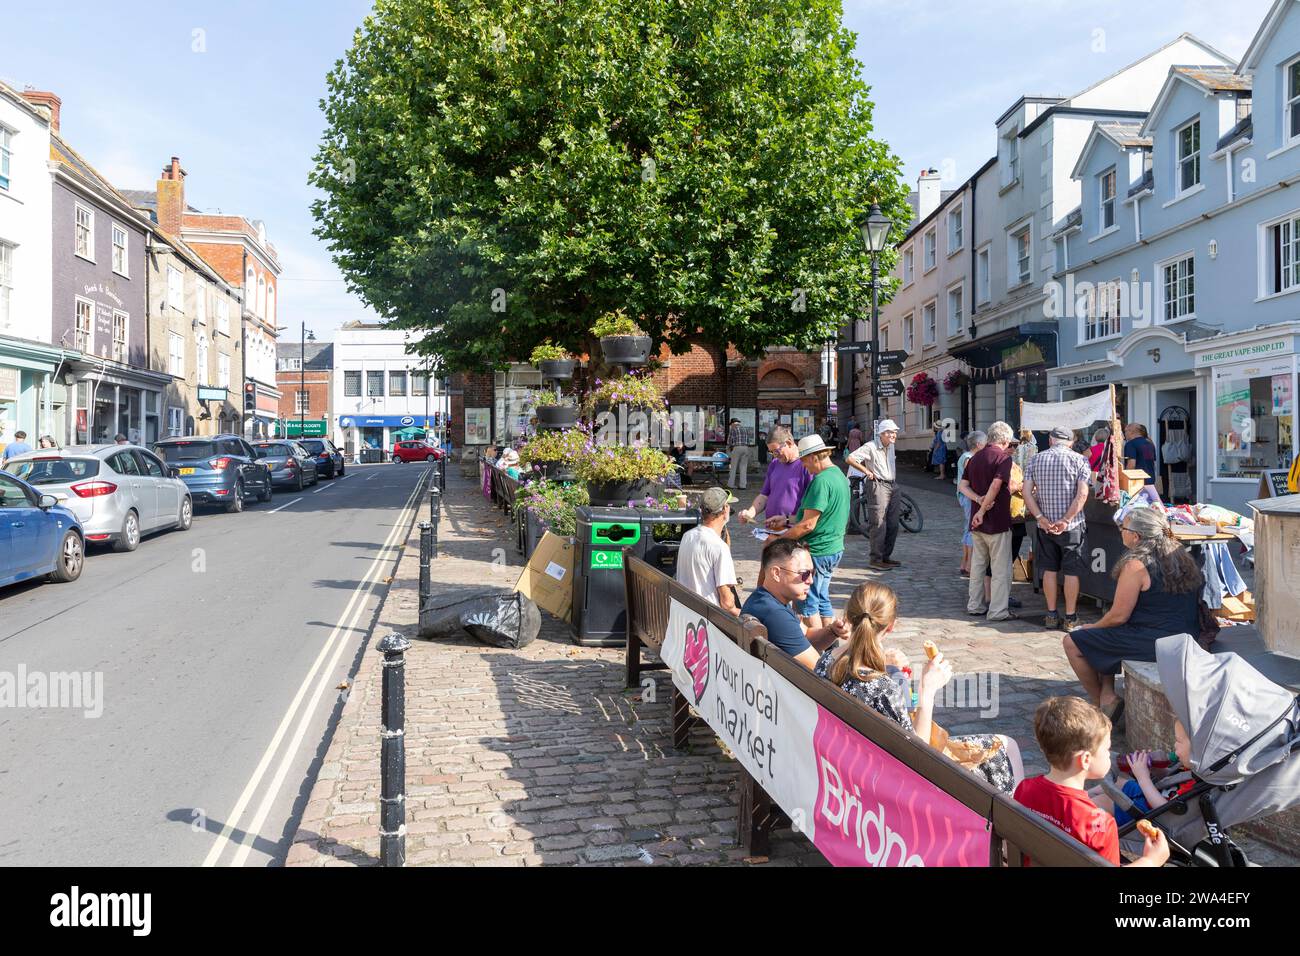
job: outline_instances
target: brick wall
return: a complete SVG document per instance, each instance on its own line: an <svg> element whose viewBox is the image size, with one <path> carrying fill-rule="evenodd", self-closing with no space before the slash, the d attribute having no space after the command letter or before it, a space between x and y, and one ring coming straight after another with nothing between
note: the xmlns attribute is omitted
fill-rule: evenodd
<svg viewBox="0 0 1300 956"><path fill-rule="evenodd" d="M330 371L309 369L305 373L305 383L309 398L309 406L304 416L307 420L318 419L330 419L331 385ZM298 419L300 414L296 405L296 393L302 389L304 373L296 370L279 370L277 374L277 387L281 393L279 404L279 417L287 419Z"/></svg>

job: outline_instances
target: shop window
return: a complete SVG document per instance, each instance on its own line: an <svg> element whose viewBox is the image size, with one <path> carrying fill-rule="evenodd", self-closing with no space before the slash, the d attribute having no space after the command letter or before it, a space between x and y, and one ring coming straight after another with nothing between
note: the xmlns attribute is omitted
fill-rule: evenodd
<svg viewBox="0 0 1300 956"><path fill-rule="evenodd" d="M1216 473L1219 478L1257 479L1263 470L1289 469L1294 453L1293 423L1295 395L1294 359L1289 358L1271 363L1217 370L1215 376L1216 431L1218 447Z"/></svg>

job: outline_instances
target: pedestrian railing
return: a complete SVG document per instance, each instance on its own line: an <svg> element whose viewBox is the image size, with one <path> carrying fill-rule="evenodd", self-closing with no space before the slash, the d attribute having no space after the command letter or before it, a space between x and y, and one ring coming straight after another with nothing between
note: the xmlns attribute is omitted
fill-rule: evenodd
<svg viewBox="0 0 1300 956"><path fill-rule="evenodd" d="M956 864L949 849L939 846L930 861L922 854L907 857L933 866L934 859L954 865L1020 866L1025 853L1039 866L1106 866L1105 860L915 736L803 667L767 640L765 627L749 615L737 620L635 556L624 555L628 632L626 655L627 687L641 687L643 671L672 669L657 656L667 640L674 613L706 627L709 636L720 635L780 677L781 692L800 699L785 704L786 719L815 713L816 729L802 728L812 753L823 756L829 733L834 735L833 751L847 760L836 768L826 760L797 760L794 754L783 754L786 772L811 772L822 780L780 780L781 792L799 791L817 795L808 808L780 807L742 763L738 824L740 844L753 856L767 855L773 830L792 825L790 813L810 816L799 829L813 833L815 847L835 863L891 861L891 846L906 844L898 829L915 807L922 808L916 831L931 837L955 816L982 824L989 842L987 858L980 853ZM686 748L693 723L703 720L717 731L716 721L692 714L693 704L670 679L673 746ZM736 681L723 659L706 643L688 648L697 689L701 680ZM905 788L912 801L890 818L896 829L887 832L885 805ZM849 778L862 758L873 769L850 787ZM744 695L763 682L741 676ZM748 744L733 737L729 744L734 753ZM654 660L643 661L643 649L654 653ZM724 726L718 736L725 738L731 728ZM883 802L877 815L877 794Z"/></svg>

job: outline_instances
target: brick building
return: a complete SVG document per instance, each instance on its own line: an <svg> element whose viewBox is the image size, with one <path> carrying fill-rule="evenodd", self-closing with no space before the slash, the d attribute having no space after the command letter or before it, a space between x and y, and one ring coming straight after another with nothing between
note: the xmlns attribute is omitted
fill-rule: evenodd
<svg viewBox="0 0 1300 956"><path fill-rule="evenodd" d="M275 434L296 437L305 432L305 437L326 436L330 434L333 411L332 391L333 381L333 343L308 341L304 343L280 342L277 346L277 387L280 392L279 417L283 425L274 429Z"/></svg>
<svg viewBox="0 0 1300 956"><path fill-rule="evenodd" d="M679 356L662 349L654 378L673 412L692 411L702 414L709 444L724 442L726 424L733 416L754 432L767 430L778 421L790 425L798 438L815 430L828 415L828 379L835 371L822 355L783 348L770 349L761 359L746 358L734 349L698 344ZM458 374L452 378L450 393L453 441L459 445L516 441L528 415L530 393L542 384L537 370L522 364L494 374ZM585 372L580 370L574 384L580 388Z"/></svg>

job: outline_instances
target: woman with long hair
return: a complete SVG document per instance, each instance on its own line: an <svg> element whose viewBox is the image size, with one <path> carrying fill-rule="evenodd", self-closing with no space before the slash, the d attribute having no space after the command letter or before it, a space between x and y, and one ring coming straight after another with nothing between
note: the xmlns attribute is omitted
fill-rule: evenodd
<svg viewBox="0 0 1300 956"><path fill-rule="evenodd" d="M1164 514L1155 508L1136 508L1125 517L1120 532L1126 550L1111 573L1117 582L1114 598L1109 610L1095 625L1068 633L1062 642L1068 659L1088 695L1114 722L1122 716L1124 703L1115 693L1114 678L1124 660L1155 662L1155 642L1162 637L1184 633L1199 635L1199 608L1204 579L1194 560L1173 533Z"/></svg>
<svg viewBox="0 0 1300 956"><path fill-rule="evenodd" d="M845 616L851 630L847 647L826 649L813 672L828 679L873 710L929 742L931 737L933 708L939 691L953 678L952 666L940 652L922 667L916 710L911 710L910 693L900 669L908 665L906 656L896 649L885 650L880 641L897 627L897 595L889 586L871 580L856 587L846 605ZM995 787L1009 794L1024 774L1019 750L1014 740L1001 735L983 734L948 738L965 749L997 750L975 768Z"/></svg>

